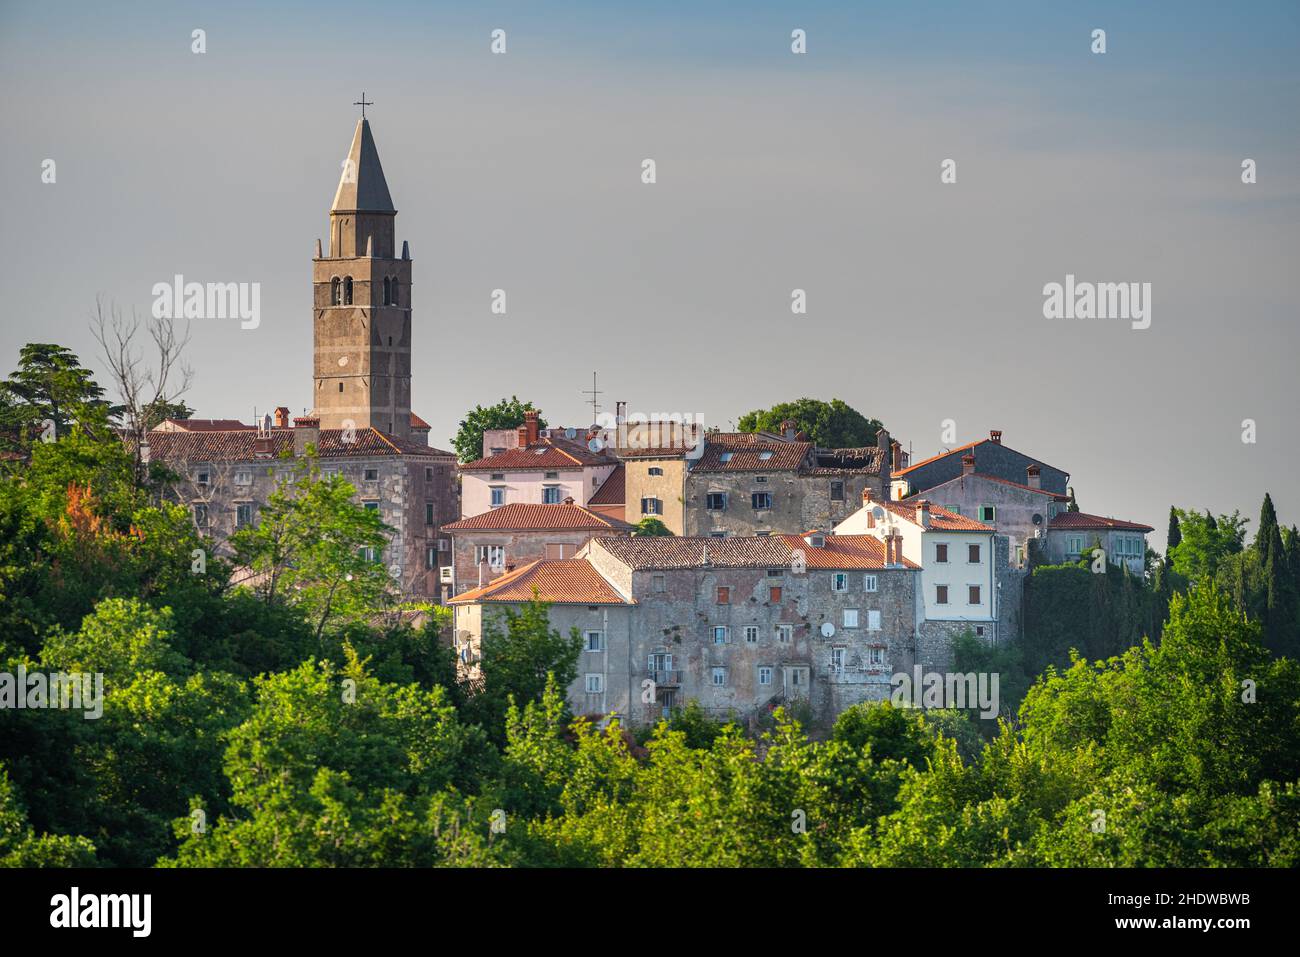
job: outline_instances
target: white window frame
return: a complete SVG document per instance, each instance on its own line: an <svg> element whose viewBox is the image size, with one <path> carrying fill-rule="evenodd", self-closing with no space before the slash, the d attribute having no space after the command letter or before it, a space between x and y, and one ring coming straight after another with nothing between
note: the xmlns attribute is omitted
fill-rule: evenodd
<svg viewBox="0 0 1300 957"><path fill-rule="evenodd" d="M878 591L878 575L868 573L864 575L864 592L873 593Z"/></svg>
<svg viewBox="0 0 1300 957"><path fill-rule="evenodd" d="M716 625L712 627L712 643L716 645L729 643L729 630L728 626L722 625ZM721 640L718 639L721 635Z"/></svg>
<svg viewBox="0 0 1300 957"><path fill-rule="evenodd" d="M835 646L830 649L830 670L832 674L841 674L845 672L846 648L842 646Z"/></svg>
<svg viewBox="0 0 1300 957"><path fill-rule="evenodd" d="M757 625L748 625L744 627L744 639L747 644L757 644L759 637L759 629Z"/></svg>
<svg viewBox="0 0 1300 957"><path fill-rule="evenodd" d="M831 583L831 591L837 593L847 593L848 589L848 574L844 572L836 572L832 574Z"/></svg>
<svg viewBox="0 0 1300 957"><path fill-rule="evenodd" d="M244 470L237 470L234 474L233 484L236 486L251 486L253 483L252 470L242 469Z"/></svg>
<svg viewBox="0 0 1300 957"><path fill-rule="evenodd" d="M604 690L603 681L605 675L598 673L589 673L585 675L585 692L588 694L603 694Z"/></svg>
<svg viewBox="0 0 1300 957"><path fill-rule="evenodd" d="M711 687L726 687L726 667L713 667L711 670Z"/></svg>
<svg viewBox="0 0 1300 957"><path fill-rule="evenodd" d="M758 666L758 684L761 686L770 686L773 681L773 672L774 670L772 666Z"/></svg>
<svg viewBox="0 0 1300 957"><path fill-rule="evenodd" d="M847 608L843 610L843 628L859 628L859 609Z"/></svg>
<svg viewBox="0 0 1300 957"><path fill-rule="evenodd" d="M779 643L788 644L792 642L793 636L793 624L783 623L778 623L776 626L777 639Z"/></svg>
<svg viewBox="0 0 1300 957"><path fill-rule="evenodd" d="M506 486L490 486L490 507L499 507L506 504Z"/></svg>
<svg viewBox="0 0 1300 957"><path fill-rule="evenodd" d="M584 632L584 651L591 653L601 653L605 651L605 636L603 631L599 630L588 630ZM593 648L593 638L595 646Z"/></svg>

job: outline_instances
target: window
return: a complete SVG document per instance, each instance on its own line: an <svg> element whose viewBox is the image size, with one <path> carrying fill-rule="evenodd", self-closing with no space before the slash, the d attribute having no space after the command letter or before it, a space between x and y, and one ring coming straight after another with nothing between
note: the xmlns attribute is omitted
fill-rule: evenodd
<svg viewBox="0 0 1300 957"><path fill-rule="evenodd" d="M587 674L585 677L585 689L588 694L598 694L603 693L603 674Z"/></svg>
<svg viewBox="0 0 1300 957"><path fill-rule="evenodd" d="M953 513L958 515L962 514L961 511L961 507L958 505L946 505L945 508Z"/></svg>
<svg viewBox="0 0 1300 957"><path fill-rule="evenodd" d="M726 509L726 493L719 493L707 493L706 498L706 509L712 511L722 511Z"/></svg>
<svg viewBox="0 0 1300 957"><path fill-rule="evenodd" d="M351 305L353 302L353 278L349 276L344 278L343 283L343 305Z"/></svg>
<svg viewBox="0 0 1300 957"><path fill-rule="evenodd" d="M715 530L710 533L710 537L717 538L725 538L727 533L725 529L723 530Z"/></svg>
<svg viewBox="0 0 1300 957"><path fill-rule="evenodd" d="M673 656L671 653L659 652L653 652L648 657L648 670L652 672L664 672L673 670Z"/></svg>
<svg viewBox="0 0 1300 957"><path fill-rule="evenodd" d="M338 384L338 391L339 393L343 393L344 389L344 384L341 380Z"/></svg>
<svg viewBox="0 0 1300 957"><path fill-rule="evenodd" d="M366 468L364 471L364 481L377 481L379 477L378 468Z"/></svg>
<svg viewBox="0 0 1300 957"><path fill-rule="evenodd" d="M662 467L650 467L648 470L648 474L651 476L660 476L664 475Z"/></svg>
<svg viewBox="0 0 1300 957"><path fill-rule="evenodd" d="M200 528L205 528L208 524L208 506L205 504L197 504L193 506L193 519L196 526Z"/></svg>
<svg viewBox="0 0 1300 957"><path fill-rule="evenodd" d="M654 592L662 592L666 591L666 580L664 575L660 574L657 574L652 576L652 587Z"/></svg>
<svg viewBox="0 0 1300 957"><path fill-rule="evenodd" d="M771 578L779 578L784 576L784 569L780 568L769 568L767 571L767 576Z"/></svg>
<svg viewBox="0 0 1300 957"><path fill-rule="evenodd" d="M505 498L506 488L499 486L495 486L490 489L491 496L490 503L492 507L498 507L505 504Z"/></svg>
<svg viewBox="0 0 1300 957"><path fill-rule="evenodd" d="M448 552L450 549L450 540L445 538L440 538L437 543L437 547L440 552Z"/></svg>
<svg viewBox="0 0 1300 957"><path fill-rule="evenodd" d="M778 604L782 601L782 587L778 586L773 586L769 588L769 600L771 603Z"/></svg>
<svg viewBox="0 0 1300 957"><path fill-rule="evenodd" d="M948 563L948 545L945 543L936 543L935 549L936 547L935 557L936 563Z"/></svg>
<svg viewBox="0 0 1300 957"><path fill-rule="evenodd" d="M504 481L504 473L494 473L490 476L492 481Z"/></svg>
<svg viewBox="0 0 1300 957"><path fill-rule="evenodd" d="M544 473L544 479L549 480L553 480L558 479L558 471L549 471Z"/></svg>
<svg viewBox="0 0 1300 957"><path fill-rule="evenodd" d="M475 563L481 563L485 561L493 568L500 568L505 566L505 556L504 545L481 545L475 547Z"/></svg>
<svg viewBox="0 0 1300 957"><path fill-rule="evenodd" d="M787 644L792 640L793 624L778 624L776 627L777 638L780 643Z"/></svg>
<svg viewBox="0 0 1300 957"><path fill-rule="evenodd" d="M714 626L712 630L713 634L713 644L725 644L728 640L728 630L727 626Z"/></svg>
<svg viewBox="0 0 1300 957"><path fill-rule="evenodd" d="M334 277L331 281L331 290L330 303L334 306L342 305L341 292L341 283L339 277Z"/></svg>
<svg viewBox="0 0 1300 957"><path fill-rule="evenodd" d="M432 467L425 467L425 481L429 482L433 481L434 477L434 471Z"/></svg>
<svg viewBox="0 0 1300 957"><path fill-rule="evenodd" d="M766 476L758 476L754 478L756 483L763 484L767 482L768 480Z"/></svg>
<svg viewBox="0 0 1300 957"><path fill-rule="evenodd" d="M771 507L771 493L765 491L761 492L754 492L751 496L753 510L769 510Z"/></svg>
<svg viewBox="0 0 1300 957"><path fill-rule="evenodd" d="M948 585L936 585L936 604L944 605L948 603Z"/></svg>
<svg viewBox="0 0 1300 957"><path fill-rule="evenodd" d="M847 592L848 588L848 577L847 573L837 572L832 575L831 584L831 590L834 592Z"/></svg>
<svg viewBox="0 0 1300 957"><path fill-rule="evenodd" d="M723 605L729 604L729 586L718 586L716 590L716 604Z"/></svg>
<svg viewBox="0 0 1300 957"><path fill-rule="evenodd" d="M864 574L864 592L873 593L878 590L878 580L876 575L872 574Z"/></svg>
<svg viewBox="0 0 1300 957"><path fill-rule="evenodd" d="M210 484L210 472L207 470L201 470L196 473L196 484L202 486L206 486Z"/></svg>
<svg viewBox="0 0 1300 957"><path fill-rule="evenodd" d="M744 627L744 639L747 644L755 644L758 642L759 630L758 626L752 625Z"/></svg>
<svg viewBox="0 0 1300 957"><path fill-rule="evenodd" d="M587 631L585 634L585 650L588 652L601 652L605 650L604 639L604 633L601 631Z"/></svg>
<svg viewBox="0 0 1300 957"><path fill-rule="evenodd" d="M427 546L425 560L426 569L431 570L438 567L438 549L434 546Z"/></svg>
<svg viewBox="0 0 1300 957"><path fill-rule="evenodd" d="M843 481L832 481L830 484L830 501L844 501L844 485Z"/></svg>
<svg viewBox="0 0 1300 957"><path fill-rule="evenodd" d="M236 507L236 528L242 528L252 524L253 513L253 503L238 503Z"/></svg>
<svg viewBox="0 0 1300 957"><path fill-rule="evenodd" d="M857 609L844 609L843 614L843 628L857 628L859 623L859 613Z"/></svg>
<svg viewBox="0 0 1300 957"><path fill-rule="evenodd" d="M370 562L377 562L379 559L379 553L373 547L363 547L358 550L359 556L363 559Z"/></svg>
<svg viewBox="0 0 1300 957"><path fill-rule="evenodd" d="M252 473L248 470L240 470L235 472L234 481L235 486L248 486L252 484Z"/></svg>
<svg viewBox="0 0 1300 957"><path fill-rule="evenodd" d="M868 660L870 665L875 666L883 665L885 660L885 648L874 647L869 650Z"/></svg>
<svg viewBox="0 0 1300 957"><path fill-rule="evenodd" d="M726 669L723 667L715 667L711 669L711 682L713 686L718 687L726 686Z"/></svg>
<svg viewBox="0 0 1300 957"><path fill-rule="evenodd" d="M771 666L760 666L758 669L758 682L760 686L768 686L772 684L773 670Z"/></svg>
<svg viewBox="0 0 1300 957"><path fill-rule="evenodd" d="M881 630L881 611L873 609L868 611L868 623L867 627L869 631L877 631Z"/></svg>
<svg viewBox="0 0 1300 957"><path fill-rule="evenodd" d="M641 498L641 512L645 515L658 515L662 514L662 502L656 498Z"/></svg>
<svg viewBox="0 0 1300 957"><path fill-rule="evenodd" d="M367 501L362 504L364 508L369 511L379 511L379 502L375 501Z"/></svg>
<svg viewBox="0 0 1300 957"><path fill-rule="evenodd" d="M1075 555L1081 554L1083 547L1083 540L1082 536L1073 536L1066 539L1066 550L1068 554Z"/></svg>
<svg viewBox="0 0 1300 957"><path fill-rule="evenodd" d="M771 459L773 455L772 451L768 450L764 450L759 452L759 460L766 460Z"/></svg>
<svg viewBox="0 0 1300 957"><path fill-rule="evenodd" d="M400 285L397 277L393 277L391 285L391 305L395 306L400 305L400 297L399 293Z"/></svg>
<svg viewBox="0 0 1300 957"><path fill-rule="evenodd" d="M831 649L830 668L831 672L836 674L843 673L844 669L845 651L844 647L835 647Z"/></svg>
<svg viewBox="0 0 1300 957"><path fill-rule="evenodd" d="M547 485L543 487L543 504L560 504L560 486L556 485Z"/></svg>
<svg viewBox="0 0 1300 957"><path fill-rule="evenodd" d="M979 544L968 544L968 562L974 564L980 563L981 559L981 548Z"/></svg>
<svg viewBox="0 0 1300 957"><path fill-rule="evenodd" d="M981 586L977 585L972 585L967 587L969 588L968 603L972 605L978 605L981 601Z"/></svg>
<svg viewBox="0 0 1300 957"><path fill-rule="evenodd" d="M391 281L389 277L384 277L383 282L383 297L382 304L386 306L390 304L391 292Z"/></svg>
<svg viewBox="0 0 1300 957"><path fill-rule="evenodd" d="M722 463L726 463L730 461L733 453L729 451L722 451L719 456L719 461Z"/></svg>
<svg viewBox="0 0 1300 957"><path fill-rule="evenodd" d="M979 508L979 520L983 522L994 522L996 515L996 508L992 505L981 505Z"/></svg>
<svg viewBox="0 0 1300 957"><path fill-rule="evenodd" d="M430 502L426 502L425 505L424 524L431 527L434 523L434 503Z"/></svg>

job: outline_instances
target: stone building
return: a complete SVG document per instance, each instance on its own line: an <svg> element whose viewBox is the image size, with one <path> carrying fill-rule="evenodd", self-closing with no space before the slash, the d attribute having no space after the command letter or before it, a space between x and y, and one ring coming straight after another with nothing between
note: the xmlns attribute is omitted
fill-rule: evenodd
<svg viewBox="0 0 1300 957"><path fill-rule="evenodd" d="M965 444L895 471L892 478L892 498L901 499L924 492L963 474L963 458L973 454L977 473L993 476L1014 482L1024 482L1028 465L1039 466L1041 489L1065 495L1069 479L1068 473L1003 445L1001 430L994 430L989 432L989 438Z"/></svg>
<svg viewBox="0 0 1300 957"><path fill-rule="evenodd" d="M452 559L452 595L481 586L529 562L572 558L595 535L631 534L632 526L591 509L577 505L571 499L561 504L533 504L511 503L478 515L444 526L443 531L451 537Z"/></svg>
<svg viewBox="0 0 1300 957"><path fill-rule="evenodd" d="M696 457L682 449L646 449L624 452L626 520L633 523L647 516L658 516L675 535L719 537L798 534L811 529L828 530L856 510L864 490L872 489L880 500L889 497L891 459L900 453L884 429L879 433L877 446L848 449L821 449L796 434L791 423L786 433L709 433Z"/></svg>
<svg viewBox="0 0 1300 957"><path fill-rule="evenodd" d="M714 716L752 717L779 703L806 702L815 721L825 723L853 703L888 699L893 672L931 663L917 657L917 638L922 619L917 565L903 557L901 539L819 534L740 538L597 537L571 560L535 562L453 599L457 648L472 675L486 617L529 601L534 594L551 603L551 624L562 632L577 628L583 643L576 680L568 692L571 705L579 714L600 715L616 712L633 725L647 724L692 698Z"/></svg>
<svg viewBox="0 0 1300 957"><path fill-rule="evenodd" d="M1092 550L1099 546L1105 550L1107 559L1111 564L1122 564L1132 573L1142 575L1145 568L1146 535L1154 530L1151 526L1087 513L1066 511L1060 513L1048 522L1044 545L1044 554L1048 562L1057 564L1077 561L1081 558L1092 557Z"/></svg>

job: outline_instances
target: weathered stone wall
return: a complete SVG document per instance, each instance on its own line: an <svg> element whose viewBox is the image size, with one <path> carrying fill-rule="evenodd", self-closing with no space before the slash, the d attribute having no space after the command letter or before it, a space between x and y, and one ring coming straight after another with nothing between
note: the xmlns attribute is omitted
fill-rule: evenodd
<svg viewBox="0 0 1300 957"><path fill-rule="evenodd" d="M843 475L809 474L794 472L750 472L728 471L689 473L685 483L684 535L703 536L724 533L729 536L746 536L758 534L801 534L812 529L828 530L861 507L863 489L870 487L874 496L884 497L882 477L859 473L847 473ZM717 511L708 509L708 493L724 493L727 497L725 510ZM771 509L754 510L752 494L766 492L771 496ZM833 482L844 483L842 499L831 499ZM634 501L629 490L628 502Z"/></svg>

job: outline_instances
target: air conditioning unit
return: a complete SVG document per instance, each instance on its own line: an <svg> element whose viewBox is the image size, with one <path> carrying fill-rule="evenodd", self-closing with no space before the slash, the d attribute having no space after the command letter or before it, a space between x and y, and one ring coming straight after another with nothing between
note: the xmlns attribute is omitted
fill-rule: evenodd
<svg viewBox="0 0 1300 957"><path fill-rule="evenodd" d="M439 579L441 584L453 584L453 568L450 566L442 566L439 570Z"/></svg>

